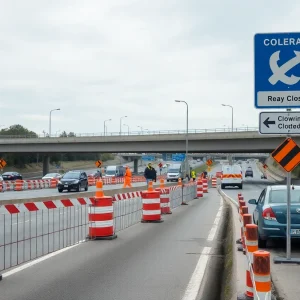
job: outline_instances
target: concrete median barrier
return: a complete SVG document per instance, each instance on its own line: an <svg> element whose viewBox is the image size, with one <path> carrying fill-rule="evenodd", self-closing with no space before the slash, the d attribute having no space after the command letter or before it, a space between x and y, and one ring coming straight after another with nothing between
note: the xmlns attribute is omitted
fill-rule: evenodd
<svg viewBox="0 0 300 300"><path fill-rule="evenodd" d="M225 281L226 282L227 296L221 299L230 300L243 300L250 299L267 300L275 299L274 294L275 289L272 285L270 274L270 253L266 251L262 251L258 250L257 231L257 226L252 223L251 215L247 214L248 212L247 206L245 206L245 202L240 200L235 200L219 189L219 193L230 208L230 218L229 222L230 230L227 231L227 239L231 241L231 246L228 244L230 251L225 256L225 260L231 261L231 266L228 270L224 267L227 277ZM242 241L242 247L238 246L238 249L242 248L244 251L237 255L236 246L237 242L240 238ZM264 273L265 277L260 276L259 270L268 267L268 272ZM262 256L268 260L264 265L263 264L261 257ZM260 283L261 280L264 286Z"/></svg>

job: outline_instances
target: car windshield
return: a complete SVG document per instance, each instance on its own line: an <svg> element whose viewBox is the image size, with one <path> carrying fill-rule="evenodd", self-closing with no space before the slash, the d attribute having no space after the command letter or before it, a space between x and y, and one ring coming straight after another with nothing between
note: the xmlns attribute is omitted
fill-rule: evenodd
<svg viewBox="0 0 300 300"><path fill-rule="evenodd" d="M287 203L287 190L283 189L285 190L273 190L270 192L269 203ZM291 203L300 203L300 190L298 189L294 189L296 190L291 189Z"/></svg>
<svg viewBox="0 0 300 300"><path fill-rule="evenodd" d="M56 173L50 173L48 174L47 174L43 177L55 177L56 175Z"/></svg>
<svg viewBox="0 0 300 300"><path fill-rule="evenodd" d="M169 169L168 172L171 173L179 173L179 169L176 169L172 168L174 169Z"/></svg>
<svg viewBox="0 0 300 300"><path fill-rule="evenodd" d="M11 172L6 172L1 175L13 175L15 173Z"/></svg>
<svg viewBox="0 0 300 300"><path fill-rule="evenodd" d="M62 177L65 179L79 179L80 175L80 173L78 172L69 172L71 173L67 173Z"/></svg>
<svg viewBox="0 0 300 300"><path fill-rule="evenodd" d="M116 171L114 170L107 170L106 173L106 175L115 175Z"/></svg>

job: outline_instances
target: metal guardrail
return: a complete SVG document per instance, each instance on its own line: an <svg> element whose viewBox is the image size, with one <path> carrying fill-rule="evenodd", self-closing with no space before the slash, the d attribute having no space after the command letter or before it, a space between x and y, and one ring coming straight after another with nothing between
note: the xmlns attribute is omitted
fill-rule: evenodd
<svg viewBox="0 0 300 300"><path fill-rule="evenodd" d="M121 132L123 133L117 132L109 132L105 134L103 132L93 133L76 133L72 136L68 137L69 136L61 136L58 134L51 135L51 138L70 138L70 139L78 137L88 137L121 136L139 136L143 135L147 136L152 135L157 135L174 134L172 135L181 134L186 134L186 130L159 130L155 131L141 131ZM231 129L221 128L199 129L190 129L188 134L197 134L216 133L220 133L243 132L257 132L259 127L238 127ZM23 138L49 138L49 135L6 135L0 134L0 139Z"/></svg>

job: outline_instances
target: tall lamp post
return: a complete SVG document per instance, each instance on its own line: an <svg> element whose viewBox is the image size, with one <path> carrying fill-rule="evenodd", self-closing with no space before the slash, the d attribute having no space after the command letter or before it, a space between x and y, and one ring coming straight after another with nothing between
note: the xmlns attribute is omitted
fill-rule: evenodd
<svg viewBox="0 0 300 300"><path fill-rule="evenodd" d="M106 134L106 122L110 121L113 119L108 119L104 121L104 137Z"/></svg>
<svg viewBox="0 0 300 300"><path fill-rule="evenodd" d="M189 125L188 127L189 110L188 103L186 101L180 100L175 100L175 102L180 103L185 103L186 105L186 175L189 174L189 170L188 155L188 131Z"/></svg>
<svg viewBox="0 0 300 300"><path fill-rule="evenodd" d="M143 133L143 127L141 126L136 126L141 129L141 133Z"/></svg>
<svg viewBox="0 0 300 300"><path fill-rule="evenodd" d="M127 116L124 116L120 118L120 136L122 133L122 120L123 118L127 118Z"/></svg>
<svg viewBox="0 0 300 300"><path fill-rule="evenodd" d="M230 107L232 111L232 119L231 117L232 121L231 123L232 123L231 125L232 125L231 128L232 126L232 131L233 133L233 110L233 106L225 104L222 104L222 106L226 107Z"/></svg>
<svg viewBox="0 0 300 300"><path fill-rule="evenodd" d="M51 137L51 122L52 112L54 111L58 111L61 109L59 108L51 110L50 109L49 123L49 137Z"/></svg>
<svg viewBox="0 0 300 300"><path fill-rule="evenodd" d="M129 125L125 124L122 125L125 126L128 128L128 136L130 132L130 130Z"/></svg>

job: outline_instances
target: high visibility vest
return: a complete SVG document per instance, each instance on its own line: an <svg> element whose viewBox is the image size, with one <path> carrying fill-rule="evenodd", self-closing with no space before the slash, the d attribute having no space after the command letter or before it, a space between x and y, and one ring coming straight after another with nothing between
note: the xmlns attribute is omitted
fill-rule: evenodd
<svg viewBox="0 0 300 300"><path fill-rule="evenodd" d="M193 171L191 173L192 178L196 178L196 173L197 172Z"/></svg>

